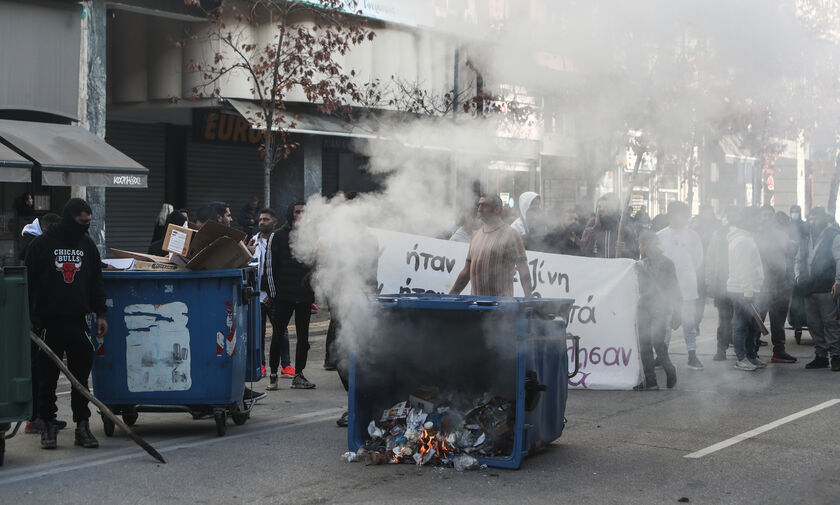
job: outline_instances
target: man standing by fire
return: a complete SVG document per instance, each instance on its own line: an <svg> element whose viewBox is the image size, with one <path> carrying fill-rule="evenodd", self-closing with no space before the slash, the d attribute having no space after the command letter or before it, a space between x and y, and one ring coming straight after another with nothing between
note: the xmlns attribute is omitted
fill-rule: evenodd
<svg viewBox="0 0 840 505"><path fill-rule="evenodd" d="M518 273L525 297L530 297L532 293L532 285L530 273L528 269L526 252L519 232L507 225L501 218L502 202L498 195L483 195L478 201L478 216L483 224L472 237L465 264L449 294L460 294L469 281L471 288L471 294L481 296L512 297L513 293L514 267Z"/></svg>
<svg viewBox="0 0 840 505"><path fill-rule="evenodd" d="M73 198L64 207L62 221L34 240L29 247L26 259L30 294L30 311L33 330L59 357L66 352L68 366L72 374L83 384L87 384L93 361L94 346L88 334L87 314L95 311L97 337L102 338L107 332L108 326L104 317L106 307L100 255L92 239L87 235L92 213L90 206L83 199ZM57 445L56 392L59 369L45 353L38 352L37 367L39 378L39 416L45 424L41 437L41 446L45 449L55 449ZM75 445L90 448L98 447L98 442L90 430L88 401L74 389L71 394L72 419L76 424Z"/></svg>

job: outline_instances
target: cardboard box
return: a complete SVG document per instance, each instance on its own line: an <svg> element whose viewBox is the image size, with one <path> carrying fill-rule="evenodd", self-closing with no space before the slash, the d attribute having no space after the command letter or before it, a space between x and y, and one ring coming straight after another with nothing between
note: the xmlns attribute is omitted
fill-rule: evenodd
<svg viewBox="0 0 840 505"><path fill-rule="evenodd" d="M211 221L204 224L201 229L196 232L191 240L186 254L180 254L188 259L192 259L200 252L210 246L213 242L222 237L228 237L237 243L246 239L247 235L243 232L220 224L216 222Z"/></svg>
<svg viewBox="0 0 840 505"><path fill-rule="evenodd" d="M132 259L133 263L128 270L152 270L163 271L186 270L184 266L178 265L170 261L169 258L158 256L115 249L110 249L116 258L121 259ZM117 262L110 267L118 267L126 267L125 263L121 262Z"/></svg>
<svg viewBox="0 0 840 505"><path fill-rule="evenodd" d="M171 271L186 270L185 268L175 264L171 263L164 263L150 262L135 260L132 270L139 271L137 270L148 271Z"/></svg>
<svg viewBox="0 0 840 505"><path fill-rule="evenodd" d="M197 231L186 227L169 224L165 234L162 249L182 256L187 255L192 240Z"/></svg>
<svg viewBox="0 0 840 505"><path fill-rule="evenodd" d="M151 255L149 254L139 253L110 248L110 250L116 258L131 258L142 261L157 263L171 263L168 257Z"/></svg>
<svg viewBox="0 0 840 505"><path fill-rule="evenodd" d="M187 264L187 268L195 270L234 269L247 267L252 258L251 251L240 241L226 236L222 236L213 241L211 244L201 250L191 258Z"/></svg>

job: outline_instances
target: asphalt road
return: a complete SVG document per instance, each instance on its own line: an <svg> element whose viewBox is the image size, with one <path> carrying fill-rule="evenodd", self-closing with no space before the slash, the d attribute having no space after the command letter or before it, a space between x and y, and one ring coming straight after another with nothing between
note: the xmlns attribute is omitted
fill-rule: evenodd
<svg viewBox="0 0 840 505"><path fill-rule="evenodd" d="M840 403L825 404L840 397L840 374L826 370L806 371L803 367L813 348L789 341L788 350L801 359L796 365L773 365L754 374L733 370L734 361L712 362L714 311L711 307L701 330L699 350L707 370L693 373L684 368L685 346L675 338L671 350L680 372L676 390L652 392L571 391L567 409L568 424L562 438L526 460L519 471L491 469L468 472L403 465L368 466L340 462L340 454L346 450L346 431L334 424L347 402L336 373L321 370L324 334L315 337L307 375L319 388L309 391L288 389L289 380L258 405L251 420L242 426L229 425L226 437L216 437L213 420L192 420L188 414L142 414L135 429L163 454L169 464L158 464L118 431L113 438L105 438L98 416L91 421L102 447L92 450L73 447L71 430L60 432L57 451L39 450L39 436L21 434L8 441L5 466L0 469L0 504L152 504L175 503L263 504L356 503L512 503L657 504L661 503L734 504L769 503L840 504ZM685 457L760 427L762 432L696 458ZM60 417L69 419L69 394L59 395ZM772 423L797 413L803 416L782 424ZM822 409L807 413L815 405Z"/></svg>

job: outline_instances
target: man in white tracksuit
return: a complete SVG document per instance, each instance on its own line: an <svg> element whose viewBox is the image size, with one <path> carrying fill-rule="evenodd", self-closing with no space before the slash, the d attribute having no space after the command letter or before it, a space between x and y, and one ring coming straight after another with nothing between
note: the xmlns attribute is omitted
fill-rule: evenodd
<svg viewBox="0 0 840 505"><path fill-rule="evenodd" d="M669 226L657 233L661 249L664 255L674 263L678 281L683 300L681 323L688 353L688 369L703 371L703 366L696 355L697 319L696 315L698 295L698 274L701 270L703 263L703 247L699 235L693 230L687 227L690 215L689 207L684 202L670 202L668 209ZM670 343L670 330L666 341Z"/></svg>

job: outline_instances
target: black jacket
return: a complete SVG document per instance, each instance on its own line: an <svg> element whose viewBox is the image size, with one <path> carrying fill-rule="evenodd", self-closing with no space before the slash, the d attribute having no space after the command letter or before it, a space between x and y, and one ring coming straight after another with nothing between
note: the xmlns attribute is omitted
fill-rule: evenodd
<svg viewBox="0 0 840 505"><path fill-rule="evenodd" d="M279 229L273 234L267 247L266 265L264 275L269 297L278 300L299 303L310 303L314 301L314 293L310 283L311 273L311 267L299 262L294 256L290 246L290 236L292 228L290 223L294 222L293 217L289 216L288 223Z"/></svg>
<svg viewBox="0 0 840 505"><path fill-rule="evenodd" d="M61 318L79 318L93 312L101 316L106 312L105 294L100 254L91 238L86 235L76 238L70 238L62 225L55 225L46 233L34 239L28 248L26 259L29 284L31 318L34 323L44 319Z"/></svg>
<svg viewBox="0 0 840 505"><path fill-rule="evenodd" d="M677 320L681 317L682 297L673 262L660 252L654 252L643 257L637 264L639 276L639 307L640 317L649 317L653 315L664 317L671 316Z"/></svg>
<svg viewBox="0 0 840 505"><path fill-rule="evenodd" d="M835 238L840 232L831 226L822 231L823 236L821 242L814 252L810 269L804 268L801 273L798 287L805 296L816 293L826 293L830 292L835 281L837 263L832 253L832 246ZM800 251L802 265L807 265L809 250L809 244L806 240L802 245Z"/></svg>

